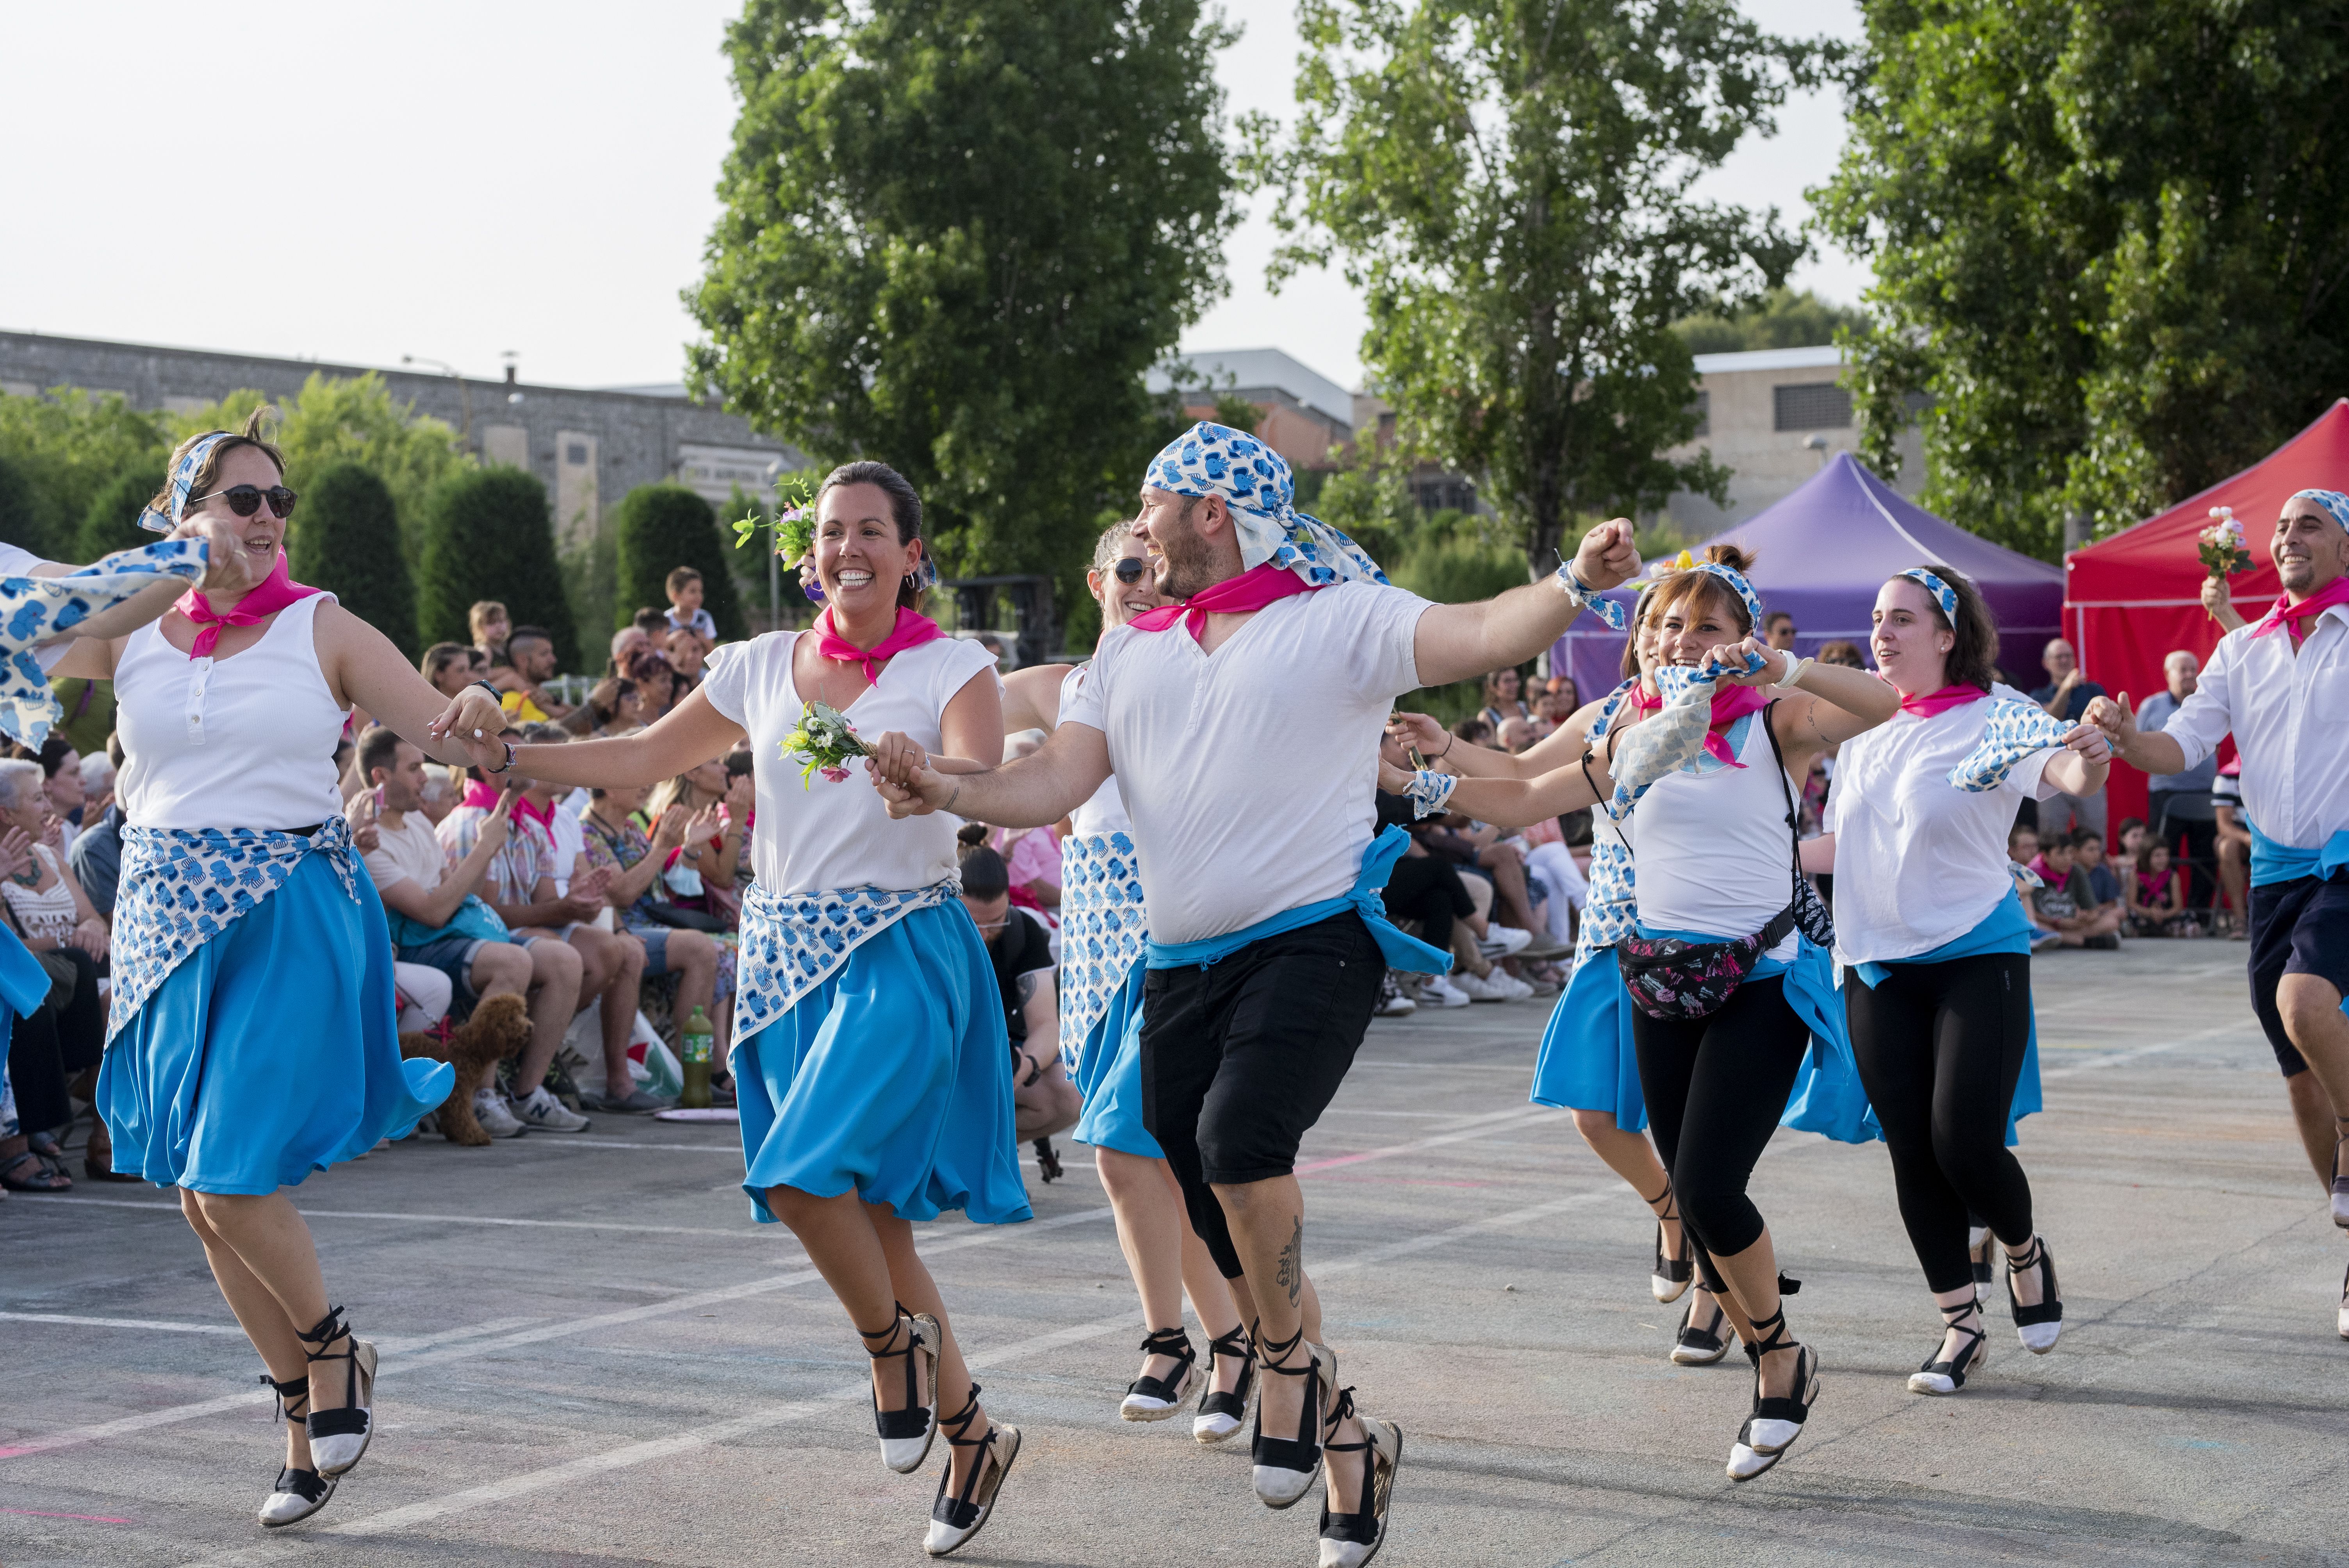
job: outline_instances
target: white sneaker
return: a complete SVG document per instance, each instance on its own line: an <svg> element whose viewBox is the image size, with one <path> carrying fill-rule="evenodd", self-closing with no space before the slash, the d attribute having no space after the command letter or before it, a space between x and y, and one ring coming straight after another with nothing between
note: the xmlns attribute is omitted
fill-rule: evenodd
<svg viewBox="0 0 2349 1568"><path fill-rule="evenodd" d="M513 1116L502 1096L492 1086L485 1086L474 1091L473 1111L481 1127L493 1138L509 1138L522 1135L526 1130L523 1124Z"/></svg>
<svg viewBox="0 0 2349 1568"><path fill-rule="evenodd" d="M1407 1016L1416 1011L1416 1003L1398 989L1390 989L1384 993L1376 1012L1377 1016L1391 1017Z"/></svg>
<svg viewBox="0 0 2349 1568"><path fill-rule="evenodd" d="M591 1125L589 1118L567 1110L543 1084L528 1098L515 1105L514 1111L520 1126L537 1130L565 1132L584 1131Z"/></svg>
<svg viewBox="0 0 2349 1568"><path fill-rule="evenodd" d="M1504 971L1495 970L1487 977L1480 977L1471 973L1459 973L1450 977L1450 984L1472 1002L1502 1002L1509 999L1509 992L1500 983L1507 978Z"/></svg>
<svg viewBox="0 0 2349 1568"><path fill-rule="evenodd" d="M1517 954L1530 945L1533 940L1530 932L1493 923L1488 925L1486 936L1479 941L1479 950L1486 959L1495 959Z"/></svg>
<svg viewBox="0 0 2349 1568"><path fill-rule="evenodd" d="M1454 980L1442 975L1434 975L1423 981L1420 988L1420 1001L1444 1009L1468 1006L1472 998L1458 987Z"/></svg>
<svg viewBox="0 0 2349 1568"><path fill-rule="evenodd" d="M1527 999L1535 995L1535 988L1528 983L1496 965L1487 977L1487 984L1500 990L1503 1000L1513 1001Z"/></svg>

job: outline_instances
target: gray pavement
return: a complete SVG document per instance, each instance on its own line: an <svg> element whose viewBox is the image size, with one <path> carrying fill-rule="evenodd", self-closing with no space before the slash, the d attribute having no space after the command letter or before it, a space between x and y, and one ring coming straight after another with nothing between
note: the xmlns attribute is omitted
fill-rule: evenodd
<svg viewBox="0 0 2349 1568"><path fill-rule="evenodd" d="M1526 1106L1525 1085L1547 1004L1503 1005L1381 1023L1307 1151L1308 1246L1346 1379L1407 1435L1387 1564L2349 1563L2348 1351L2332 1323L2344 1247L2293 1140L2271 1060L2245 1005L2240 944L2135 943L2123 954L2057 954L2037 965L2048 1110L2024 1123L2022 1151L2063 1271L2067 1332L2051 1357L2023 1352L1999 1301L1991 1365L1954 1400L1905 1392L1938 1327L1898 1221L1884 1153L1781 1132L1754 1188L1801 1291L1789 1315L1825 1359L1825 1393L1793 1456L1760 1481L1734 1488L1721 1469L1751 1389L1744 1360L1681 1370L1663 1358L1680 1310L1650 1300L1644 1212L1554 1114ZM0 1204L0 1559L8 1568L186 1563L915 1563L935 1475L894 1477L876 1461L858 1343L786 1232L750 1223L730 1130L603 1117L590 1134L463 1150L421 1140L314 1179L301 1190L334 1293L385 1350L376 1447L313 1523L268 1534L251 1517L279 1461L264 1395L190 1233L157 1191L117 1187ZM939 1222L926 1242L996 1413L1028 1435L1000 1512L959 1560L1019 1564L1311 1563L1314 1508L1272 1514L1249 1494L1244 1441L1204 1450L1180 1422L1129 1426L1114 1413L1142 1331L1097 1181L1073 1163L1067 1181L1032 1188L1038 1222L1002 1229Z"/></svg>

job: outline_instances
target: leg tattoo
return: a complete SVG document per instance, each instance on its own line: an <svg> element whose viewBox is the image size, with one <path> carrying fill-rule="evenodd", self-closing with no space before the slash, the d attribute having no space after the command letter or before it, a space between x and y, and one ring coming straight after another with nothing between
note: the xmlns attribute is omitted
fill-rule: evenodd
<svg viewBox="0 0 2349 1568"><path fill-rule="evenodd" d="M1277 1281L1284 1289L1291 1307L1299 1305L1304 1278L1301 1262L1301 1215L1294 1223L1292 1235L1280 1253Z"/></svg>

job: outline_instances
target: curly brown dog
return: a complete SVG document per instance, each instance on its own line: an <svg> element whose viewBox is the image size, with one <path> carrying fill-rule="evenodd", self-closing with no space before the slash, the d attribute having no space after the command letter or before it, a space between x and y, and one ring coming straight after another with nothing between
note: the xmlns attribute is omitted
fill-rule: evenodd
<svg viewBox="0 0 2349 1568"><path fill-rule="evenodd" d="M518 1055L529 1041L531 1027L523 995L508 992L481 1002L467 1023L450 1031L445 1040L436 1032L408 1032L399 1036L403 1057L427 1057L451 1062L456 1069L455 1086L436 1114L439 1130L450 1142L468 1146L485 1146L493 1140L474 1117L473 1093L487 1081L499 1060Z"/></svg>

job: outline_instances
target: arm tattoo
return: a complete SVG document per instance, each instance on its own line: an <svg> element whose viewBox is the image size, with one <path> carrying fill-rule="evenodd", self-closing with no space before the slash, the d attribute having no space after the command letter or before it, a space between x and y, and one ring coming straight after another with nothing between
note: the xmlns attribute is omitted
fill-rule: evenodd
<svg viewBox="0 0 2349 1568"><path fill-rule="evenodd" d="M1299 1303L1304 1277L1301 1258L1301 1215L1293 1222L1292 1235L1278 1255L1277 1283L1285 1290L1288 1303L1294 1307Z"/></svg>
<svg viewBox="0 0 2349 1568"><path fill-rule="evenodd" d="M957 800L963 786L962 782L957 781L947 801L942 804L939 810L951 814L954 804Z"/></svg>
<svg viewBox="0 0 2349 1568"><path fill-rule="evenodd" d="M1038 985L1037 972L1031 972L1018 976L1015 983L1018 998L1023 1006L1033 998Z"/></svg>

